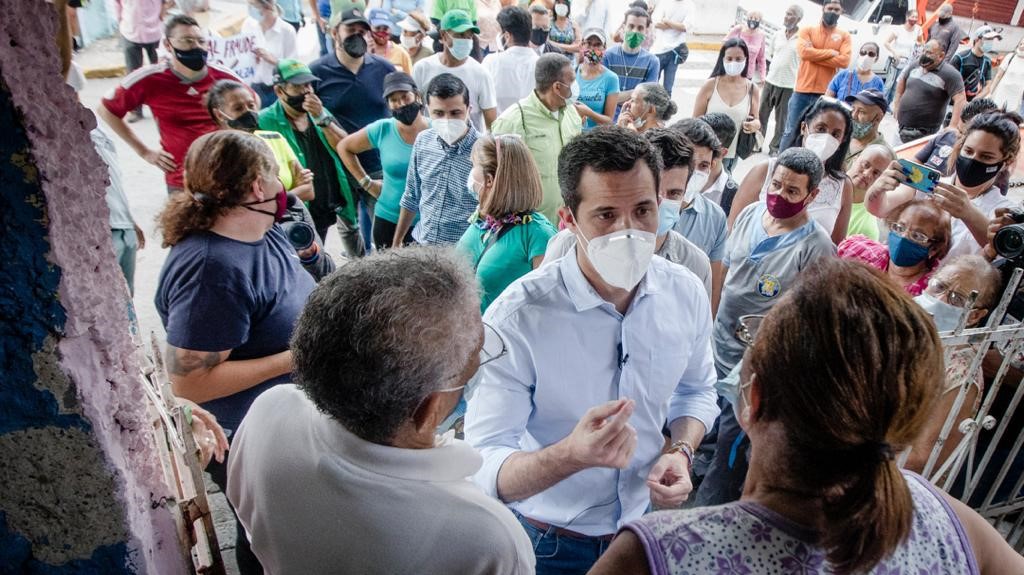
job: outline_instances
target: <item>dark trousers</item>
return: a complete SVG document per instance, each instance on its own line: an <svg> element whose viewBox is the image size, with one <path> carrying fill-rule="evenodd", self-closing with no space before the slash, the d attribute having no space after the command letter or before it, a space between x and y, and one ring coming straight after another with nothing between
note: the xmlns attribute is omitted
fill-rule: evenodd
<svg viewBox="0 0 1024 575"><path fill-rule="evenodd" d="M899 131L899 136L902 143L907 143L917 139L935 134L940 130L941 126L937 126L928 128L919 128L903 126L900 126Z"/></svg>
<svg viewBox="0 0 1024 575"><path fill-rule="evenodd" d="M235 515L236 537L235 556L241 575L263 575L263 569L252 550L244 528L238 519ZM207 468L207 472L226 496L227 490L227 463L231 452L227 452L223 463L219 463L215 460L211 461ZM234 507L231 511L234 515Z"/></svg>
<svg viewBox="0 0 1024 575"><path fill-rule="evenodd" d="M158 42L148 43L136 43L122 37L122 42L125 60L126 75L142 67L143 63L144 53L150 65L156 64L158 60L157 50ZM140 106L134 111L139 114L142 114L142 107Z"/></svg>
<svg viewBox="0 0 1024 575"><path fill-rule="evenodd" d="M316 27L318 36L320 51L321 56L328 54L327 42L328 37L329 38L317 23ZM314 19L314 25L316 22Z"/></svg>
<svg viewBox="0 0 1024 575"><path fill-rule="evenodd" d="M804 114L821 96L820 94L802 93L798 93L794 92L789 100L787 116L786 129L779 146L779 152L783 151L793 146L800 134L800 123Z"/></svg>
<svg viewBox="0 0 1024 575"><path fill-rule="evenodd" d="M680 57L676 50L671 50L657 56L660 66L659 74L662 78L664 87L671 96L673 87L678 66L686 61L686 57ZM681 49L683 53L688 55L688 49L684 43Z"/></svg>
<svg viewBox="0 0 1024 575"><path fill-rule="evenodd" d="M740 498L748 467L749 440L738 424L733 406L726 399L720 399L721 411L717 424L718 430L715 451L706 474L697 491L694 506L699 507L718 505L736 501Z"/></svg>
<svg viewBox="0 0 1024 575"><path fill-rule="evenodd" d="M380 250L392 247L394 235L397 228L397 224L375 216L373 222L373 242L375 249ZM403 240L403 244L407 245L415 243L410 229Z"/></svg>
<svg viewBox="0 0 1024 575"><path fill-rule="evenodd" d="M792 89L782 88L766 82L761 95L759 114L762 136L767 136L767 126L771 113L775 114L775 124L774 133L769 144L769 152L773 155L778 153L781 141L786 128L789 102L793 93Z"/></svg>
<svg viewBox="0 0 1024 575"><path fill-rule="evenodd" d="M268 107L277 101L277 97L275 93L272 85L260 83L255 83L250 86L258 96L260 101L260 108L263 109Z"/></svg>

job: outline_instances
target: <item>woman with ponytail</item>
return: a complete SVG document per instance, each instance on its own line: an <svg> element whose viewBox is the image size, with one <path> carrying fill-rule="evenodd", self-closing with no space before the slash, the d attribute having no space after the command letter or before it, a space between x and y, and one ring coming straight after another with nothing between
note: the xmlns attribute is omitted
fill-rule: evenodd
<svg viewBox="0 0 1024 575"><path fill-rule="evenodd" d="M735 407L739 421L751 440L751 459L741 501L711 508L656 512L625 526L591 573L821 573L1024 573L1024 558L1014 553L994 528L963 504L942 493L918 475L898 469L895 456L914 442L930 417L940 389L933 384L942 377L942 347L931 318L898 287L862 264L830 258L817 261L757 325L756 318L747 317L736 336L748 344Z"/></svg>

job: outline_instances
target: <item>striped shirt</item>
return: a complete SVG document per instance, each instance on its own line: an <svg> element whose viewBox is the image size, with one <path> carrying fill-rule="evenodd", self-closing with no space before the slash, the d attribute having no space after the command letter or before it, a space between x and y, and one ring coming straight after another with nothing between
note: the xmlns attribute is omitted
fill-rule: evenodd
<svg viewBox="0 0 1024 575"><path fill-rule="evenodd" d="M478 206L478 199L466 186L472 168L471 151L480 134L471 125L467 134L454 145L449 145L432 129L425 130L419 134L414 144L407 177L405 190L400 202L400 207L419 214L420 220L416 240L423 244L456 244L469 226L469 219Z"/></svg>

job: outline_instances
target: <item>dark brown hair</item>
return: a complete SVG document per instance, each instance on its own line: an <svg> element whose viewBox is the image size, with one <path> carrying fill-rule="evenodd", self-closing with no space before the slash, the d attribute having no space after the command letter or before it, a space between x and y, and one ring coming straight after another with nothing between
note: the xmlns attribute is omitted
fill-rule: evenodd
<svg viewBox="0 0 1024 575"><path fill-rule="evenodd" d="M184 167L185 190L172 196L159 216L159 224L163 237L162 246L167 247L175 245L190 234L210 229L219 217L242 202L252 188L252 183L260 178L269 179L276 175L278 168L271 149L259 137L237 130L220 130L205 135L194 141L187 152Z"/></svg>
<svg viewBox="0 0 1024 575"><path fill-rule="evenodd" d="M749 355L749 366L760 382L761 402L754 416L758 424L776 422L784 431L784 458L772 472L795 491L822 498L824 517L821 543L833 568L839 573L867 572L895 550L911 531L913 499L893 456L915 440L931 413L943 375L943 358L939 338L931 318L901 289L885 279L880 273L858 262L826 257L803 272L797 284L771 311L761 325Z"/></svg>

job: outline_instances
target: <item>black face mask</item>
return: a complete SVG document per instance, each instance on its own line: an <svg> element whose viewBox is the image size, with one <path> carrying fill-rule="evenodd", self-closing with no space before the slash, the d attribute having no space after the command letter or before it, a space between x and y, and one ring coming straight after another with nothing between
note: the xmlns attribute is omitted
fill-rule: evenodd
<svg viewBox="0 0 1024 575"><path fill-rule="evenodd" d="M936 62L932 58L926 55L922 55L919 59L920 66L926 68L934 64Z"/></svg>
<svg viewBox="0 0 1024 575"><path fill-rule="evenodd" d="M939 23L944 24L948 24L952 19L952 17L939 17L938 19Z"/></svg>
<svg viewBox="0 0 1024 575"><path fill-rule="evenodd" d="M531 43L537 46L543 46L547 41L549 31L544 29L538 28L533 28L531 32Z"/></svg>
<svg viewBox="0 0 1024 575"><path fill-rule="evenodd" d="M359 58L365 55L368 46L366 41L362 34L355 34L345 38L342 43L342 50L348 55L353 58Z"/></svg>
<svg viewBox="0 0 1024 575"><path fill-rule="evenodd" d="M987 164L977 160L961 156L957 158L955 169L959 183L967 187L975 187L980 185L995 178L1003 167L1004 162L1000 161L992 164Z"/></svg>
<svg viewBox="0 0 1024 575"><path fill-rule="evenodd" d="M172 47L176 58L181 64L193 71L200 71L205 67L208 55L207 51L201 48L196 48L188 50L179 50Z"/></svg>
<svg viewBox="0 0 1024 575"><path fill-rule="evenodd" d="M286 95L285 103L294 110L299 111L303 111L306 94L301 94L299 95Z"/></svg>
<svg viewBox="0 0 1024 575"><path fill-rule="evenodd" d="M748 27L753 30L758 28L760 24L760 21L748 20L747 23Z"/></svg>
<svg viewBox="0 0 1024 575"><path fill-rule="evenodd" d="M414 102L400 107L392 111L392 116L404 125L412 125L420 114L422 106L419 102Z"/></svg>
<svg viewBox="0 0 1024 575"><path fill-rule="evenodd" d="M834 12L824 12L822 16L822 21L826 27L832 27L836 25L839 19L839 14Z"/></svg>
<svg viewBox="0 0 1024 575"><path fill-rule="evenodd" d="M251 133L258 129L258 113L248 110L239 116L226 122L229 128L245 131Z"/></svg>

